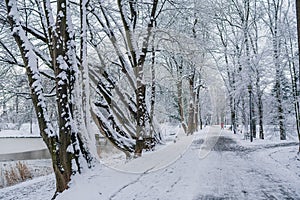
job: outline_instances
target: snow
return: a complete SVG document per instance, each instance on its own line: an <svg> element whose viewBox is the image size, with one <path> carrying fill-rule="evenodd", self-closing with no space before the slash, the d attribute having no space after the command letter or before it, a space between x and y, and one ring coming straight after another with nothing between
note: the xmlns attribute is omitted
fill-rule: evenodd
<svg viewBox="0 0 300 200"><path fill-rule="evenodd" d="M33 92L32 92L36 99L39 103L38 104L39 109L43 111L43 116L37 116L39 117L43 117L45 122L46 122L46 126L47 132L44 132L50 137L54 136L55 134L48 115L47 109L45 106L45 101L43 89L42 82L40 74L38 67L38 57L35 53L34 49L35 49L34 45L31 43L21 25L20 18L21 20L21 18L18 12L17 6L17 2L13 1L9 1L9 5L10 9L9 14L8 14L11 18L13 22L13 28L12 33L19 39L25 54L25 57L28 63L27 64L26 69L27 67L27 72L32 79L32 86Z"/></svg>
<svg viewBox="0 0 300 200"><path fill-rule="evenodd" d="M53 195L53 190L55 189L55 185L54 176L52 173L51 175L39 177L29 181L23 182L19 184L9 187L4 188L0 190L0 199L6 200L13 199L31 200L34 199L51 199Z"/></svg>
<svg viewBox="0 0 300 200"><path fill-rule="evenodd" d="M56 33L55 28L55 21L53 15L53 11L52 9L50 0L46 0L45 5L44 3L45 7L46 8L44 8L46 12L44 13L47 13L47 16L44 17L47 18L49 21L49 25L50 27L48 28L51 28L52 32L53 33L55 34ZM45 25L46 23L46 19L43 19L44 23ZM42 11L41 13L43 13ZM46 25L45 27L47 27Z"/></svg>
<svg viewBox="0 0 300 200"><path fill-rule="evenodd" d="M38 124L34 123L32 125L32 132L31 134L30 127L30 123L25 123L20 126L19 130L14 130L9 128L14 128L15 126L15 124L7 124L7 126L6 127L3 123L3 127L6 129L0 130L0 138L17 137L40 137L40 133L39 129Z"/></svg>
<svg viewBox="0 0 300 200"><path fill-rule="evenodd" d="M0 132L0 138L15 137L40 137L40 135L34 134L30 134L29 132L25 132L21 130L3 130L1 131Z"/></svg>
<svg viewBox="0 0 300 200"><path fill-rule="evenodd" d="M87 171L82 175L77 175L72 179L69 189L56 198L60 200L93 199L102 200L122 200L126 199L147 200L159 199L164 200L231 199L300 199L299 183L300 185L300 162L296 154L299 145L292 141L283 142L279 141L262 143L258 140L253 143L244 140L241 134L233 135L229 130L222 130L217 126L211 126L191 136L185 136L178 133L176 141L159 149L155 152L145 153L143 157L120 164L116 162L116 166L121 167L117 170L102 164L98 164L91 170ZM5 188L0 190L0 199L50 199L55 190L54 175L31 180L12 187Z"/></svg>
<svg viewBox="0 0 300 200"><path fill-rule="evenodd" d="M144 153L145 154L141 157L140 157L128 162L115 164L114 166L109 166L115 169L121 171L132 173L138 173L151 172L156 171L165 167L171 164L180 158L191 144L193 140L193 136L189 136L187 137L184 133L182 129L180 129L180 131L177 135L176 139L172 143L161 148L154 152L150 152ZM161 156L157 156L158 153ZM105 165L105 160L104 163Z"/></svg>
<svg viewBox="0 0 300 200"><path fill-rule="evenodd" d="M10 161L0 162L0 188L7 187L8 184L6 178L5 173L10 171L12 168L16 168L16 164L18 163L19 165L19 162L24 165L27 167L28 171L30 175L29 179L35 178L35 182L37 177L45 176L53 173L52 165L51 160L47 159L42 159L37 162L36 160L18 161L18 162L14 161ZM8 190L13 188L15 187L9 187ZM39 178L42 180L46 179L43 177L44 178ZM19 172L17 169L17 173Z"/></svg>
<svg viewBox="0 0 300 200"><path fill-rule="evenodd" d="M0 138L0 155L4 154L8 154L15 153L33 151L38 150L42 150L47 148L45 144L42 139L43 138Z"/></svg>

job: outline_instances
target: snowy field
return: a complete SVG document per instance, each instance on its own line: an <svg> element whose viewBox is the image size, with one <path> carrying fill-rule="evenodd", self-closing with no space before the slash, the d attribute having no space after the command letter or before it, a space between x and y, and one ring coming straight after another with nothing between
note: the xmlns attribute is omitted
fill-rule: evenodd
<svg viewBox="0 0 300 200"><path fill-rule="evenodd" d="M242 135L234 135L230 132L215 126L207 128L191 137L179 137L178 141L160 149L154 153L147 153L144 158L123 162L121 158L119 163L114 162L122 171L100 164L91 171L86 172L83 176L77 176L71 182L70 189L57 197L61 200L79 200L83 199L96 200L187 200L214 199L256 199L260 200L267 199L300 199L300 161L296 154L298 146L296 142L290 141L283 142L277 141L264 142L256 141L252 143L243 140ZM36 199L51 199L55 188L54 175L41 177L9 187L4 188L0 190L0 199L6 200L13 199L31 200ZM129 173L136 172L136 165L143 173Z"/></svg>
<svg viewBox="0 0 300 200"><path fill-rule="evenodd" d="M0 138L25 138L40 137L40 133L39 128L37 123L34 123L30 125L29 123L25 123L20 126L19 128L15 126L17 125L16 124L8 123L0 123Z"/></svg>

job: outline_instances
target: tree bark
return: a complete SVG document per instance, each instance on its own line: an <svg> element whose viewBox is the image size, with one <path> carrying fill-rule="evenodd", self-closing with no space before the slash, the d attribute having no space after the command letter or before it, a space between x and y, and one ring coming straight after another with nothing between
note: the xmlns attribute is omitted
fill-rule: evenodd
<svg viewBox="0 0 300 200"><path fill-rule="evenodd" d="M137 1L131 1L117 0L118 6L126 36L127 48L129 52L129 59L131 62L131 66L134 71L136 87L135 92L137 110L136 115L136 143L135 156L141 156L142 150L143 145L139 145L140 141L144 141L144 137L149 135L149 132L151 128L151 123L146 104L146 86L143 80L144 80L144 65L148 49L150 38L155 23L156 13L158 5L158 0L154 0L150 8L150 19L147 24L147 28L145 38L143 36L141 52L138 48L138 43L135 38L135 33L138 14L136 8ZM130 12L129 13L125 12L127 7ZM126 16L130 13L130 17ZM129 17L132 20L128 20Z"/></svg>
<svg viewBox="0 0 300 200"><path fill-rule="evenodd" d="M195 131L195 93L194 89L195 77L195 69L193 69L193 73L192 71L189 78L189 86L190 94L189 101L188 118L188 126L187 135L192 135Z"/></svg>
<svg viewBox="0 0 300 200"><path fill-rule="evenodd" d="M181 124L183 128L185 133L187 133L187 127L185 122L185 118L183 102L182 80L183 76L182 67L182 61L178 66L176 63L177 67L177 84L176 82L177 88L178 104L179 113L180 117Z"/></svg>
<svg viewBox="0 0 300 200"><path fill-rule="evenodd" d="M156 90L156 83L155 66L155 50L154 45L153 43L152 45L152 50L151 67L151 89L150 106L150 123L152 124L153 122L155 106ZM150 136L152 139L153 135L153 127L151 127L150 130ZM154 44L154 39L153 37L153 42Z"/></svg>
<svg viewBox="0 0 300 200"><path fill-rule="evenodd" d="M263 109L262 94L261 89L260 91L259 81L257 81L257 86L256 84L257 90L258 105L258 109L259 123L259 137L260 139L264 139L264 135L263 122Z"/></svg>
<svg viewBox="0 0 300 200"><path fill-rule="evenodd" d="M252 104L251 109L252 107L251 113L252 111L252 121L251 125L252 125L253 138L256 138L256 122L255 107L254 98L253 98L252 102L251 102ZM253 96L254 97L254 95L255 94L252 94Z"/></svg>
<svg viewBox="0 0 300 200"><path fill-rule="evenodd" d="M199 86L194 90L196 90L195 93L195 108L194 112L195 126L195 131L198 131L198 128L200 124L200 128L202 131L202 121L201 117L200 102L200 86Z"/></svg>
<svg viewBox="0 0 300 200"><path fill-rule="evenodd" d="M299 54L300 50L300 1L298 0L296 0L296 8L297 22L297 26L298 42L298 56L299 62L297 63L300 63L300 52ZM299 147L298 153L299 152L300 154L300 131L298 131ZM300 64L298 64L299 68L298 70L299 74L298 79L298 85L300 81ZM299 124L300 119L300 115L298 115L297 120ZM299 99L297 99L298 105L299 103Z"/></svg>
<svg viewBox="0 0 300 200"><path fill-rule="evenodd" d="M51 155L53 167L56 179L56 194L62 192L67 188L72 174L81 172L81 166L79 162L81 155L84 157L90 168L92 158L79 133L75 132L76 128L71 126L74 117L73 106L71 99L73 94L75 78L73 69L70 65L71 61L71 56L75 56L75 52L72 46L67 46L71 43L72 38L67 31L66 13L68 6L64 0L57 1L57 11L62 13L57 17L56 29L48 33L55 35L50 43L54 45L48 45L52 47L50 56L52 60L52 64L56 78L56 92L59 130L58 135L52 126L50 120L46 105L40 72L38 66L39 59L35 52L33 44L29 40L21 24L16 2L12 1L6 0L8 15L8 20L12 29L14 38L19 48L27 72L28 80L31 90L32 99L37 117L41 135ZM69 56L65 54L67 50L71 51ZM72 164L74 159L75 165Z"/></svg>

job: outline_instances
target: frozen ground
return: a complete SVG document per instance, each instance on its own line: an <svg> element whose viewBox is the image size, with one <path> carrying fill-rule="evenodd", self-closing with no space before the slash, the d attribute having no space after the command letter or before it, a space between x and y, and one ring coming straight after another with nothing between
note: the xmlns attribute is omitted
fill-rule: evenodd
<svg viewBox="0 0 300 200"><path fill-rule="evenodd" d="M18 127L17 126L16 124L9 123L1 124L0 122L0 138L3 137L7 138L8 137L14 138L18 137L40 137L40 132L37 123L33 123L31 126L29 123L25 123L20 126L18 130L14 130Z"/></svg>
<svg viewBox="0 0 300 200"><path fill-rule="evenodd" d="M43 159L39 160L29 160L19 161L19 163L24 164L27 168L29 173L26 173L29 175L28 178L34 178L51 174L53 172L52 168L52 164L50 159ZM15 161L1 161L0 164L0 188L2 188L8 185L9 185L8 181L7 180L6 173L11 172L12 168L13 170L14 168L17 175L18 180L17 180L12 183L11 184L15 184L18 182L22 181L20 178L18 169L16 166L17 162Z"/></svg>
<svg viewBox="0 0 300 200"><path fill-rule="evenodd" d="M240 135L234 135L228 131L221 130L217 127L208 127L203 131L195 134L192 144L184 151L179 152L177 160L156 171L149 172L159 164L158 160L167 160L177 149L185 146L191 137L184 138L185 142L177 142L167 147L170 153L153 153L152 157L146 164L141 158L139 165L143 166L143 162L147 167L151 162L152 166L142 173L132 173L111 169L102 164L82 176L78 176L73 179L69 190L58 196L58 199L65 200L87 199L92 200L187 200L214 199L259 199L300 199L300 160L296 157L297 143L293 142L273 143L275 142L264 143L257 141L253 144L242 140ZM50 175L0 190L0 199L20 199L24 200L41 199L50 199L55 188L54 177Z"/></svg>

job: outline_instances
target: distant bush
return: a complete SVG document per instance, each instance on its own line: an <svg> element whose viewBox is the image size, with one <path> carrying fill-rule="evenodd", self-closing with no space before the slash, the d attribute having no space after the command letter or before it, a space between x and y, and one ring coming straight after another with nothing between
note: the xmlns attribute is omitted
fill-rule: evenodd
<svg viewBox="0 0 300 200"><path fill-rule="evenodd" d="M6 185L10 186L15 184L19 182L19 178L17 174L17 172L15 168L11 167L10 170L5 171L4 174L6 181Z"/></svg>
<svg viewBox="0 0 300 200"><path fill-rule="evenodd" d="M11 167L7 170L5 170L4 175L6 183L5 185L10 186L18 183L32 178L32 176L26 164L22 163L20 161L16 163L15 166Z"/></svg>
<svg viewBox="0 0 300 200"><path fill-rule="evenodd" d="M24 181L28 179L31 179L32 177L32 176L26 164L22 163L19 161L20 162L16 163L16 167L19 173L21 180Z"/></svg>

